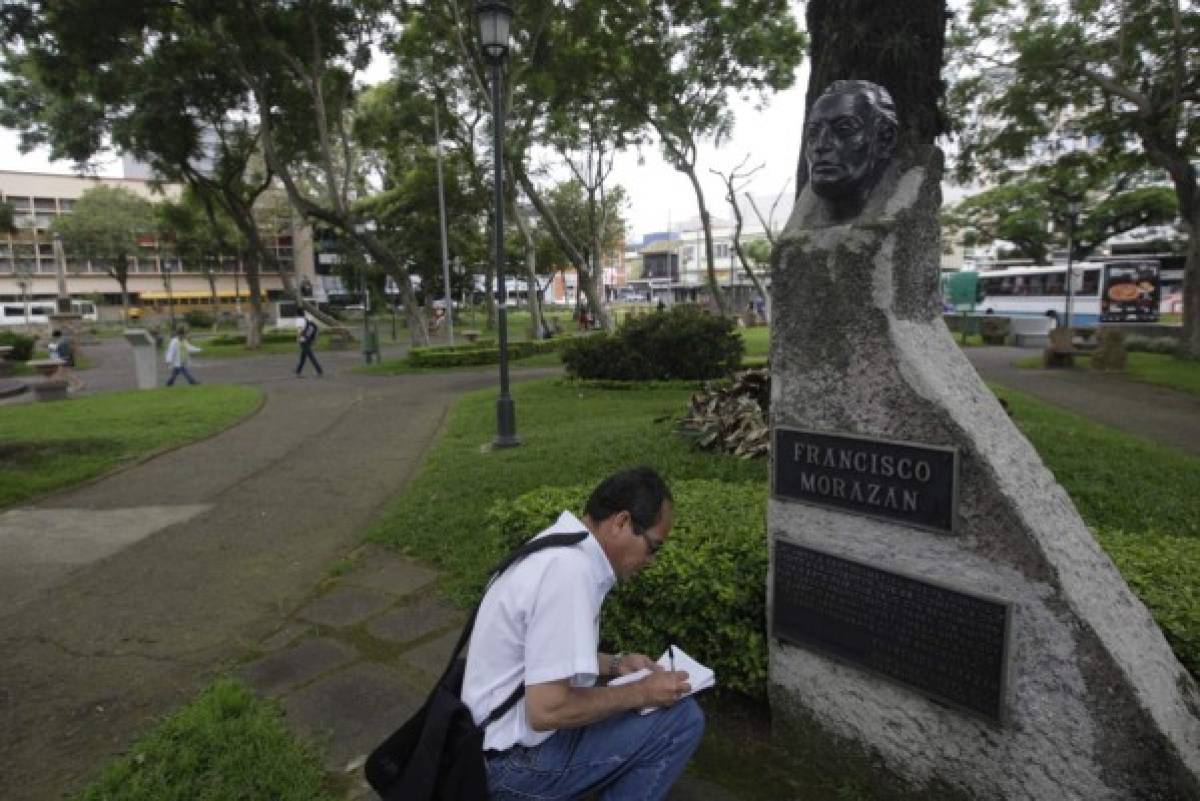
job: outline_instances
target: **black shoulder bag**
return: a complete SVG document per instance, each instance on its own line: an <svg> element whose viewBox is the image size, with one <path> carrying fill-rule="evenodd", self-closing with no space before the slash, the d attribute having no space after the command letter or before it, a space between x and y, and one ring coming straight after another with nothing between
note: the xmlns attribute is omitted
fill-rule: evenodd
<svg viewBox="0 0 1200 801"><path fill-rule="evenodd" d="M486 769L483 752L484 731L489 725L502 717L523 697L525 688L523 683L477 727L469 708L460 700L467 660L459 656L469 640L482 600L472 613L451 655L449 664L421 709L374 750L367 759L365 770L367 780L384 801L484 801L487 797ZM508 556L493 572L493 580L520 559L545 548L576 545L589 535L585 532L548 535L528 542Z"/></svg>

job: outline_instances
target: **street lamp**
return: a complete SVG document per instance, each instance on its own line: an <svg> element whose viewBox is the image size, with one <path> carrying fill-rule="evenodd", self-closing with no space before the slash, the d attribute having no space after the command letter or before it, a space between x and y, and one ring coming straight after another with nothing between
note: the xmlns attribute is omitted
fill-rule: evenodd
<svg viewBox="0 0 1200 801"><path fill-rule="evenodd" d="M493 128L495 269L501 294L498 315L499 337L500 392L497 404L497 435L492 447L503 448L518 446L520 441L516 434L515 407L509 391L509 380L507 338L507 291L504 273L503 176L502 159L504 115L502 101L502 66L509 47L509 30L513 11L508 3L501 0L481 0L476 7L479 22L481 43L491 65Z"/></svg>
<svg viewBox="0 0 1200 801"><path fill-rule="evenodd" d="M1078 199L1071 199L1068 203L1067 236L1066 292L1064 322L1066 329L1070 330L1073 301L1073 289L1074 279L1072 267L1073 243L1073 237L1076 218L1082 209L1082 202Z"/></svg>

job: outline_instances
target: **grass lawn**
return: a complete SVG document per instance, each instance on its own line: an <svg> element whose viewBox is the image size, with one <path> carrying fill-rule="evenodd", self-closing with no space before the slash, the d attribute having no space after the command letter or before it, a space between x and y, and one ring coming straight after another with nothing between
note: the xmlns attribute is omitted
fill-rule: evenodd
<svg viewBox="0 0 1200 801"><path fill-rule="evenodd" d="M59 402L0 407L0 509L19 503L43 493L87 479L158 449L183 444L226 428L258 407L262 394L256 389L238 386L207 385L201 386L101 394Z"/></svg>
<svg viewBox="0 0 1200 801"><path fill-rule="evenodd" d="M252 691L236 683L222 679L192 703L168 717L134 745L127 754L110 763L93 783L72 798L76 801L226 801L230 799L270 799L274 801L333 801L337 797L327 783L318 759L311 748L296 740L290 733L276 704L258 699Z"/></svg>
<svg viewBox="0 0 1200 801"><path fill-rule="evenodd" d="M1200 361L1180 359L1170 355L1138 352L1130 352L1128 356L1126 375L1137 380L1166 387L1194 395L1200 396ZM1038 355L1017 360L1014 365L1020 368L1041 369L1043 365L1042 357ZM1090 369L1090 355L1076 357L1076 369Z"/></svg>
<svg viewBox="0 0 1200 801"><path fill-rule="evenodd" d="M564 380L516 383L513 388L521 447L497 451L487 448L495 433L494 389L467 395L451 412L444 435L432 450L420 474L374 526L368 537L430 561L446 571L450 592L460 601L469 596L472 585L499 557L495 544L479 539L485 513L498 498L510 498L543 485L562 486L594 482L615 469L633 464L649 464L673 479L700 478L766 481L766 464L712 456L696 450L672 432L672 419L679 415L695 385L682 383L643 389L600 389Z"/></svg>
<svg viewBox="0 0 1200 801"><path fill-rule="evenodd" d="M239 344L219 345L207 344L202 340L197 339L192 343L203 350L199 353L192 355L194 360L240 358L284 353L299 354L298 347L295 341L285 342L271 342L263 343L257 350L249 350L243 345ZM318 357L321 349L318 340Z"/></svg>

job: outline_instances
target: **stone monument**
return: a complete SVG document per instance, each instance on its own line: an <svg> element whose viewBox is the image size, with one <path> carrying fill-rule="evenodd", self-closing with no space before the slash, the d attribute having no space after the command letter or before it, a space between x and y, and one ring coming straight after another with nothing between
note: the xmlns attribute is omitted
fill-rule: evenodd
<svg viewBox="0 0 1200 801"><path fill-rule="evenodd" d="M65 252L60 234L55 233L53 237L53 249L55 258L57 285L56 310L53 314L48 315L48 324L50 329L60 331L78 346L83 334L82 315L73 309L67 284Z"/></svg>
<svg viewBox="0 0 1200 801"><path fill-rule="evenodd" d="M1200 694L1141 602L1134 596L1060 487L952 340L937 304L941 154L936 148L902 141L892 100L884 88L860 81L838 81L815 102L806 123L806 155L811 171L773 258L772 492L768 513L771 554L769 586L770 695L776 730L800 735L829 754L854 753L928 796L1036 800L1200 799Z"/></svg>

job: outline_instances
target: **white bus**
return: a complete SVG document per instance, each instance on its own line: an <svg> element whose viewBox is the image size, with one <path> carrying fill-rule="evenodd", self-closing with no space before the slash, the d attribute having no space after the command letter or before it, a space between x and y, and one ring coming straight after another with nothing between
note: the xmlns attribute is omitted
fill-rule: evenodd
<svg viewBox="0 0 1200 801"><path fill-rule="evenodd" d="M1126 321L1157 322L1159 315L1159 264L1156 260L1103 262L1082 262L1072 265L1072 323L1080 325ZM1065 316L1066 296L1066 265L1013 267L979 273L979 299L975 308L987 314L1046 316L1059 320Z"/></svg>
<svg viewBox="0 0 1200 801"><path fill-rule="evenodd" d="M0 327L9 327L48 323L50 315L56 312L56 302L52 300L32 300L27 303L23 301L7 301L0 303ZM99 320L94 302L83 300L71 300L72 311L81 315L83 320L93 322Z"/></svg>

